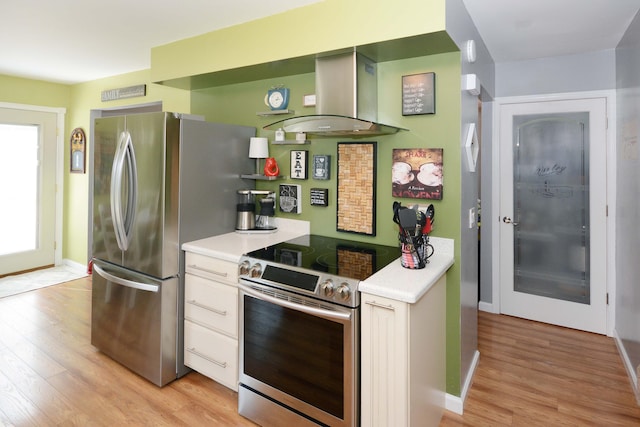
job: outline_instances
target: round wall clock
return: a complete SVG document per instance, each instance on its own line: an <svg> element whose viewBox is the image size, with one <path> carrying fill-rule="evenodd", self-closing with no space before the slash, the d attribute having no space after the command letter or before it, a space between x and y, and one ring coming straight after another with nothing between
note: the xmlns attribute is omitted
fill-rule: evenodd
<svg viewBox="0 0 640 427"><path fill-rule="evenodd" d="M282 110L287 109L289 100L289 88L275 88L269 90L265 98L265 102L271 110Z"/></svg>

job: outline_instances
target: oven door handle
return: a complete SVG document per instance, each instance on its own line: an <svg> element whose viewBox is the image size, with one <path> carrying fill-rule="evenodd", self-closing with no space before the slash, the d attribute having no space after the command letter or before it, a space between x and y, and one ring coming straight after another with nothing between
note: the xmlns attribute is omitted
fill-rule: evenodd
<svg viewBox="0 0 640 427"><path fill-rule="evenodd" d="M282 307L290 308L304 313L324 318L328 320L335 320L343 322L352 320L352 312L338 312L297 304L256 291L240 283L237 285L244 293L258 299L266 301Z"/></svg>

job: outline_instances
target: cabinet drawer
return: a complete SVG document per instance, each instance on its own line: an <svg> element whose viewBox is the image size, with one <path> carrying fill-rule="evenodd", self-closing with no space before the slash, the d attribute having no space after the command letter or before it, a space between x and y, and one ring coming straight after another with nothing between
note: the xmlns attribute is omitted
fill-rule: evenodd
<svg viewBox="0 0 640 427"><path fill-rule="evenodd" d="M226 283L237 284L238 278L238 265L235 263L194 253L186 252L185 255L185 264L186 272L214 280L228 282Z"/></svg>
<svg viewBox="0 0 640 427"><path fill-rule="evenodd" d="M186 274L185 281L185 318L200 325L217 330L230 336L236 338L238 333L238 290L236 287L216 282L190 274Z"/></svg>
<svg viewBox="0 0 640 427"><path fill-rule="evenodd" d="M237 341L188 321L185 321L185 340L184 361L185 365L235 391L238 391L238 345Z"/></svg>

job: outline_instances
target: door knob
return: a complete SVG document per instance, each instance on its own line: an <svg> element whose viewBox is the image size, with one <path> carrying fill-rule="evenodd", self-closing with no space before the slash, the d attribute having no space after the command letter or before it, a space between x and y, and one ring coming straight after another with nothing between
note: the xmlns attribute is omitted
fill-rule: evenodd
<svg viewBox="0 0 640 427"><path fill-rule="evenodd" d="M503 222L509 224L513 224L511 225L516 226L520 223L516 222L513 222L511 219L511 218L505 216L504 218L503 216Z"/></svg>

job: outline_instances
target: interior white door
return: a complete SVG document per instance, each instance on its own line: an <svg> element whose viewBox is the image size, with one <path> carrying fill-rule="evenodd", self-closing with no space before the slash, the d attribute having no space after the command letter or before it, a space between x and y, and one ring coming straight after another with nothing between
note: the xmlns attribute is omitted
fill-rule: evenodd
<svg viewBox="0 0 640 427"><path fill-rule="evenodd" d="M500 290L500 305L502 313L553 324L599 333L606 333L606 263L606 100L601 98L561 100L500 105L500 112Z"/></svg>
<svg viewBox="0 0 640 427"><path fill-rule="evenodd" d="M3 205L0 214L0 275L51 265L55 264L56 187L57 113L47 112L6 108L0 108L0 199Z"/></svg>

